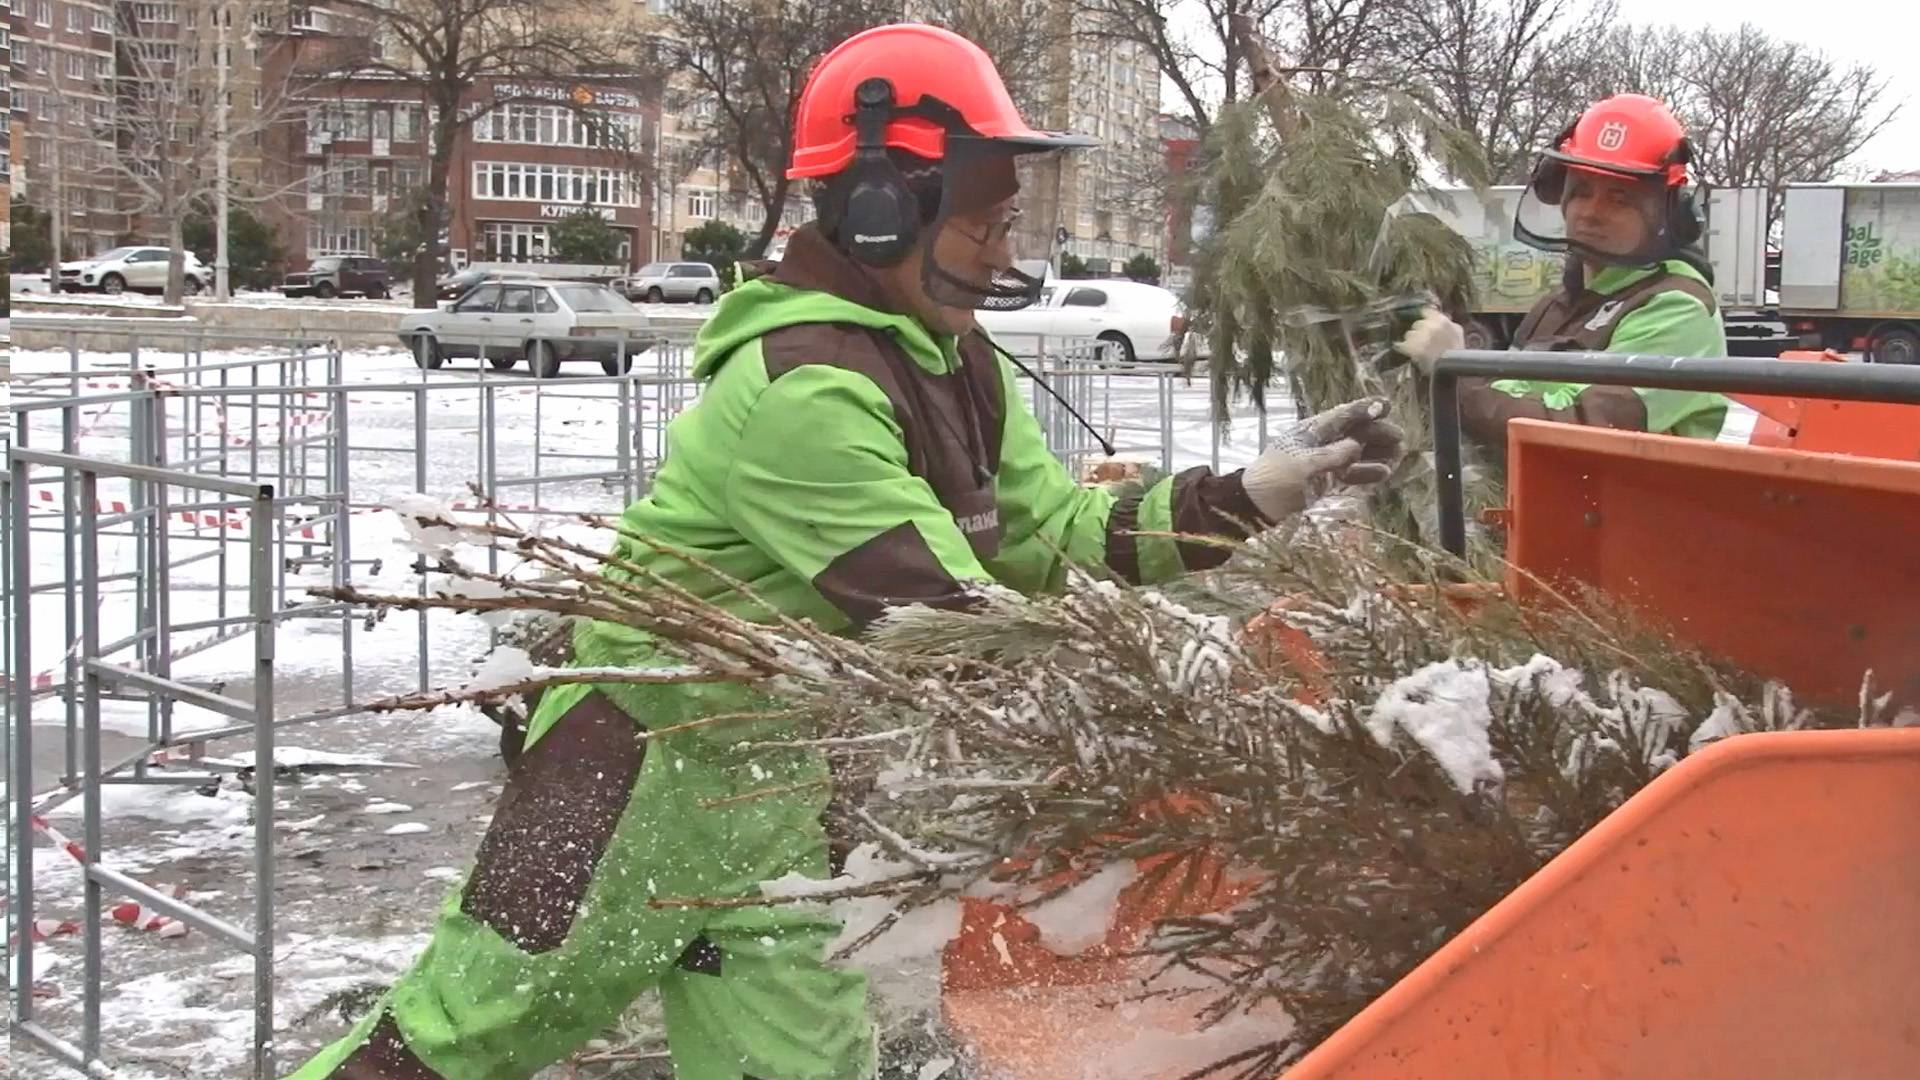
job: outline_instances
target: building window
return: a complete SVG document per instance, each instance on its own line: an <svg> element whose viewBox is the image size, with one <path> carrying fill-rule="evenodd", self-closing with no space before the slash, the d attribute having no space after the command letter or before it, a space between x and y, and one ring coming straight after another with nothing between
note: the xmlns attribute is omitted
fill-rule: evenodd
<svg viewBox="0 0 1920 1080"><path fill-rule="evenodd" d="M635 206L640 185L628 183L625 173L612 169L578 166L496 162L476 162L473 167L473 197L477 199L502 199L621 206Z"/></svg>
<svg viewBox="0 0 1920 1080"><path fill-rule="evenodd" d="M135 20L139 22L161 24L171 24L177 22L177 12L176 5L172 3L136 3L134 5Z"/></svg>
<svg viewBox="0 0 1920 1080"><path fill-rule="evenodd" d="M67 54L67 75L70 79L83 80L87 78L87 65L85 57L74 54Z"/></svg>
<svg viewBox="0 0 1920 1080"><path fill-rule="evenodd" d="M489 222L482 225L482 248L488 260L518 262L543 260L551 256L549 228L544 224L521 222Z"/></svg>
<svg viewBox="0 0 1920 1080"><path fill-rule="evenodd" d="M93 67L96 80L108 80L111 76L111 70L110 61L104 57L95 57Z"/></svg>
<svg viewBox="0 0 1920 1080"><path fill-rule="evenodd" d="M92 11L91 22L91 30L98 33L111 33L113 28L112 17L109 12L100 10Z"/></svg>
<svg viewBox="0 0 1920 1080"><path fill-rule="evenodd" d="M688 192L688 212L691 217L712 218L717 210L717 192L709 189L693 189Z"/></svg>
<svg viewBox="0 0 1920 1080"><path fill-rule="evenodd" d="M474 125L474 139L480 142L570 147L633 146L639 141L639 118L629 114L603 113L590 119L564 106L516 105L501 106Z"/></svg>
<svg viewBox="0 0 1920 1080"><path fill-rule="evenodd" d="M34 23L40 27L50 27L52 23L52 7L51 0L34 0Z"/></svg>
<svg viewBox="0 0 1920 1080"><path fill-rule="evenodd" d="M416 140L418 107L414 105L402 104L394 106L393 123L393 137L396 141L409 142Z"/></svg>
<svg viewBox="0 0 1920 1080"><path fill-rule="evenodd" d="M366 226L343 226L331 227L315 224L309 226L307 237L307 253L309 258L333 255L370 255L369 230Z"/></svg>
<svg viewBox="0 0 1920 1080"><path fill-rule="evenodd" d="M86 10L69 4L66 11L66 27L69 33L84 33L86 22Z"/></svg>

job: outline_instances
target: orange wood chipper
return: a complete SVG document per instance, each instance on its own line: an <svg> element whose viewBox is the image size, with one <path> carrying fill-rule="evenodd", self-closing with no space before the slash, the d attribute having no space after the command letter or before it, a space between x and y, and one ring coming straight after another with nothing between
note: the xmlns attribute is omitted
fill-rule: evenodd
<svg viewBox="0 0 1920 1080"><path fill-rule="evenodd" d="M1287 1080L1681 1080L1910 1080L1920 1076L1920 727L1748 734L1708 747L1666 771L1286 1071ZM1464 350L1440 361L1433 390L1443 544L1464 548L1456 385L1461 377L1516 378L1721 391L1759 413L1746 446L1530 421L1509 425L1507 580L1515 596L1558 582L1595 586L1662 620L1688 639L1822 702L1856 702L1867 673L1920 710L1920 369L1837 362L1819 353L1774 360L1709 360ZM1121 956L1162 919L1225 909L1247 887L1215 860L1167 855L1142 866L1111 917L1103 949L1056 956L1015 912L972 900L944 957L943 1011L986 1074L1016 1080L1182 1077L1219 1059L1182 1001L1125 1004L1143 968ZM1155 1027L1188 1034L1183 1054L1114 1059L1099 1052Z"/></svg>

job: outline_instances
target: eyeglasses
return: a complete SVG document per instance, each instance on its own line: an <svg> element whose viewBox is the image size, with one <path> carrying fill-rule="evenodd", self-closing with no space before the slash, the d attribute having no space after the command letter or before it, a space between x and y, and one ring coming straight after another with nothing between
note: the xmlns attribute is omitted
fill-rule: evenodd
<svg viewBox="0 0 1920 1080"><path fill-rule="evenodd" d="M1021 218L1022 212L1018 207L1008 212L1005 218L982 224L983 234L977 235L956 226L957 232L983 247L1004 243Z"/></svg>

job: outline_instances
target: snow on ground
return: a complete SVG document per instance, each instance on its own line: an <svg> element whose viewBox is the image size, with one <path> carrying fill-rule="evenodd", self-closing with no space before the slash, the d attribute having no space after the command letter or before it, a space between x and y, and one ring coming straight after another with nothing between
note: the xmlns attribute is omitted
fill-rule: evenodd
<svg viewBox="0 0 1920 1080"><path fill-rule="evenodd" d="M276 735L274 892L278 965L277 1046L283 1070L344 1029L342 1018L320 1005L336 993L391 980L419 948L438 904L466 868L504 781L494 724L469 707L418 715L359 714L284 726ZM444 503L470 502L489 450L503 480L611 467L620 428L613 390L592 366L573 366L539 391L523 380L495 390L489 426L480 385L502 378L464 360L425 374L396 348L351 350L343 356L352 510L348 524L354 582L410 593L416 586L406 527L387 506L416 490ZM129 1077L243 1077L250 1033L250 962L198 929L175 939L109 924L105 937L104 1044ZM239 926L253 925L253 797L239 776L254 761L251 740L231 737L206 745L207 762L172 761L151 770L154 776L217 773L218 784L110 785L103 791L103 860ZM466 682L489 654L490 627L476 617L437 612L427 619L424 654L418 615L393 613L371 625L338 616L280 618L274 625L276 713L285 720L348 702L343 674L351 670L353 702L419 688L422 673L436 687ZM316 507L300 498L324 491L325 456L297 444L309 427L287 421L325 409L327 397L296 399L285 411L254 407L236 393L220 408L170 399L168 460L226 452L226 470L275 480L289 519ZM236 616L247 610L245 530L221 527L241 511L212 508L215 525L176 523L169 535L169 615L174 624ZM32 673L60 683L75 631L68 622L63 495L49 486L29 544L34 583L56 586L33 597ZM205 628L172 634L173 676L244 702L254 697L252 640ZM110 395L124 385L125 355L61 350L15 352L16 402L65 395L77 376L86 395ZM1254 455L1257 425L1246 416L1216 450L1203 381L1173 387L1172 467L1243 464ZM102 640L124 638L137 626L139 550L122 525L97 535ZM231 718L184 704L164 716L140 702L102 701L102 757L111 763L137 751L163 723L176 733L228 726ZM62 935L35 946L38 1016L58 1032L78 1035L82 940ZM56 791L79 742L60 696L43 694L32 712L34 790ZM502 503L615 513L628 498L623 484L576 480L502 487ZM34 856L38 918L77 919L81 897L78 863L43 839ZM73 412L78 453L125 461L132 424L127 402L108 402ZM200 362L227 365L226 386L321 385L326 365L262 365L266 349L208 353ZM324 546L289 526L285 574L276 566L276 605L308 602L307 587L332 582ZM1140 378L1116 380L1096 421L1150 430L1122 441L1159 440L1158 385ZM660 453L662 424L679 406L670 395L643 403L637 440L648 457ZM27 444L51 449L61 444L58 410L35 414ZM53 812L53 827L75 839L83 835L79 798ZM18 1039L14 1051L29 1076L65 1074ZM102 514L129 495L125 484L101 480ZM917 923L945 924L951 912L929 909L897 936L917 939ZM424 453L415 437L415 387L426 393ZM635 363L642 371L673 372L672 358L651 353ZM179 369L189 358L144 351L144 362ZM1061 901L1059 914L1075 915L1088 897ZM304 489L283 473L314 476ZM1130 455L1160 465L1158 452ZM599 461L551 455L602 454ZM555 523L517 511L516 520Z"/></svg>

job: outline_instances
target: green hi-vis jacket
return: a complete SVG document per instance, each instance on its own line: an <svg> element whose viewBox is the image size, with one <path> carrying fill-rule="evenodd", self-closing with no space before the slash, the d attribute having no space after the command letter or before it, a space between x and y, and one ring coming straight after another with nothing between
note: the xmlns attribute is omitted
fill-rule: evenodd
<svg viewBox="0 0 1920 1080"><path fill-rule="evenodd" d="M871 280L810 226L797 232L778 270L730 291L696 339L695 375L707 382L698 402L669 426L667 454L651 492L624 511L623 527L743 582L782 612L836 632L860 628L892 605L966 606L974 583L995 582L1030 595L1062 589L1069 564L1106 567L1128 582L1151 583L1224 562L1226 551L1139 532L1245 536L1239 524L1261 522L1238 473L1222 476L1200 467L1167 477L1133 498L1077 484L1049 451L1009 366L977 331L957 338L933 335L911 316L889 312ZM616 553L745 618L765 620L764 610L689 562L624 539ZM640 667L657 661L649 637L626 626L590 622L574 636L578 663ZM629 712L649 723L660 698L607 687Z"/></svg>
<svg viewBox="0 0 1920 1080"><path fill-rule="evenodd" d="M1573 350L1661 356L1726 357L1726 340L1709 280L1696 268L1680 258L1649 268L1608 267L1593 275L1578 293L1563 291L1541 299L1515 333L1514 349ZM1711 439L1719 435L1727 412L1727 399L1716 393L1520 380L1464 380L1461 387L1462 428L1476 441L1496 449L1504 449L1506 421L1517 418L1542 419Z"/></svg>

